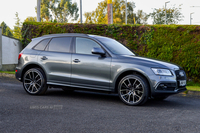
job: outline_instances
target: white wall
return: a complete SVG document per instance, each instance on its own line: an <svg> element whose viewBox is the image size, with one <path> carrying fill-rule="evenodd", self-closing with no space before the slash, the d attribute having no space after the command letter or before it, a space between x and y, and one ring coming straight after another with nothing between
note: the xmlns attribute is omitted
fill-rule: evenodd
<svg viewBox="0 0 200 133"><path fill-rule="evenodd" d="M2 27L0 27L0 71L2 68Z"/></svg>
<svg viewBox="0 0 200 133"><path fill-rule="evenodd" d="M21 45L19 41L19 40L7 37L7 36L2 35L2 63L3 65L10 64L18 64L18 56L21 50Z"/></svg>

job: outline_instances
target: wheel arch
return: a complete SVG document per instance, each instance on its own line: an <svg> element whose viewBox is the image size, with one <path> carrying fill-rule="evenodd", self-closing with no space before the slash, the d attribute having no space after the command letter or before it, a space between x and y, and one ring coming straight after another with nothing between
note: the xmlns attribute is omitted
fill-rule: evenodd
<svg viewBox="0 0 200 133"><path fill-rule="evenodd" d="M21 79L22 82L23 80L23 76L27 70L31 69L32 68L40 68L44 73L47 78L46 73L46 72L44 68L40 65L36 63L29 63L31 64L27 64L22 70Z"/></svg>
<svg viewBox="0 0 200 133"><path fill-rule="evenodd" d="M114 90L117 94L118 90L118 88L117 87L121 79L126 76L132 74L140 75L141 76L147 81L149 88L149 96L151 96L151 92L152 88L151 82L149 78L145 73L135 70L128 70L121 72L117 77L114 83Z"/></svg>

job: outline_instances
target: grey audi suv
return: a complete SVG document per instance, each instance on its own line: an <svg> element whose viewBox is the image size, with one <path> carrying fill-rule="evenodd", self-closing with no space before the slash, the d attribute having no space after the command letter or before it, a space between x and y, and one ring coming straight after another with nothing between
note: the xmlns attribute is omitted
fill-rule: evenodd
<svg viewBox="0 0 200 133"><path fill-rule="evenodd" d="M65 34L52 34L32 39L32 41L20 52L18 59L18 64L16 68L16 78L23 83L23 87L28 94L35 95L44 94L49 87L59 87L65 89L63 90L70 89L81 88L87 90L98 90L111 93L118 93L120 99L127 105L142 105L150 98L162 100L166 98L170 95L178 93L186 90L186 75L183 69L176 65L169 63L138 56L133 52L117 41L113 39L101 36L83 34L67 33Z"/></svg>

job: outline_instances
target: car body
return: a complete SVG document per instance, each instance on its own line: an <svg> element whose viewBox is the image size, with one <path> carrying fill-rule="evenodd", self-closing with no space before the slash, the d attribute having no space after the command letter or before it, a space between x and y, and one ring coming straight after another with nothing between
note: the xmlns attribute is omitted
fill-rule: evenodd
<svg viewBox="0 0 200 133"><path fill-rule="evenodd" d="M123 45L113 39L101 36L93 35L70 33L64 34L52 34L32 39L32 41L20 52L18 59L18 64L16 68L16 78L23 82L24 89L30 94L35 95L40 94L44 94L49 86L59 86L65 88L81 88L89 90L99 90L101 91L118 93L121 100L128 105L140 105L146 102L150 98L160 99L160 100L164 99L170 95L178 93L186 90L186 75L183 69L177 65L152 59L137 56L131 51Z"/></svg>

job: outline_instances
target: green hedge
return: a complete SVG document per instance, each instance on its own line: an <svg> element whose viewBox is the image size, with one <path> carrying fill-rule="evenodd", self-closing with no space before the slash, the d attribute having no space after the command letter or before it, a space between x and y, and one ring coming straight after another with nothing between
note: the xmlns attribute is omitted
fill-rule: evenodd
<svg viewBox="0 0 200 133"><path fill-rule="evenodd" d="M180 25L152 25L154 26L148 25L145 26L141 25L107 25L85 24L74 24L52 23L28 22L24 22L22 30L22 42L25 47L31 40L33 38L48 34L63 33L81 33L92 34L110 37L115 39L119 41L133 50L141 56L145 56L147 57L154 58L170 62L172 62L181 66L184 68L189 78L199 82L200 80L200 57L199 59L200 53L200 26Z"/></svg>

